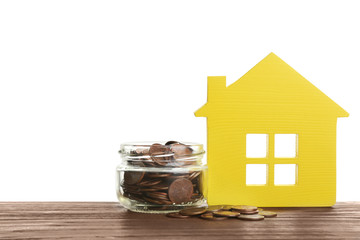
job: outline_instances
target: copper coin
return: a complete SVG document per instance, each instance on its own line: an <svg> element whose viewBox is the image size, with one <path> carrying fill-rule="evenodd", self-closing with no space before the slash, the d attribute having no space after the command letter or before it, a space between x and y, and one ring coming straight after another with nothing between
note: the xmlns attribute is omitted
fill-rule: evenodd
<svg viewBox="0 0 360 240"><path fill-rule="evenodd" d="M160 205L162 205L162 202L159 200L154 199L146 197L143 196L142 198L146 201L152 203Z"/></svg>
<svg viewBox="0 0 360 240"><path fill-rule="evenodd" d="M160 191L164 190L168 190L169 186L165 184L159 184L157 185L151 186L152 189L155 189Z"/></svg>
<svg viewBox="0 0 360 240"><path fill-rule="evenodd" d="M153 186L158 184L161 183L161 180L155 179L151 180L149 180L140 182L138 185L141 186Z"/></svg>
<svg viewBox="0 0 360 240"><path fill-rule="evenodd" d="M165 143L166 146L177 143L180 143L176 141L169 141Z"/></svg>
<svg viewBox="0 0 360 240"><path fill-rule="evenodd" d="M166 214L167 217L175 218L179 218L183 219L188 218L191 216L182 215L178 212L174 212Z"/></svg>
<svg viewBox="0 0 360 240"><path fill-rule="evenodd" d="M141 190L139 188L135 187L132 187L128 186L123 188L124 192L136 194L141 194Z"/></svg>
<svg viewBox="0 0 360 240"><path fill-rule="evenodd" d="M150 149L146 148L142 150L142 155L148 155L149 154L149 150Z"/></svg>
<svg viewBox="0 0 360 240"><path fill-rule="evenodd" d="M167 177L171 176L171 173L148 173L147 176L152 178L156 178Z"/></svg>
<svg viewBox="0 0 360 240"><path fill-rule="evenodd" d="M226 217L218 217L213 215L213 213L205 213L200 216L203 220L204 219L214 221L224 220L228 218Z"/></svg>
<svg viewBox="0 0 360 240"><path fill-rule="evenodd" d="M185 145L180 143L175 143L170 146L170 150L174 153L174 157L175 159L179 159L185 156L188 156L192 154L192 149Z"/></svg>
<svg viewBox="0 0 360 240"><path fill-rule="evenodd" d="M207 207L207 212L216 212L222 210L223 210L223 206L221 205L211 205Z"/></svg>
<svg viewBox="0 0 360 240"><path fill-rule="evenodd" d="M124 181L126 184L133 185L139 183L143 178L145 174L145 172L135 171L125 171L124 176Z"/></svg>
<svg viewBox="0 0 360 240"><path fill-rule="evenodd" d="M155 152L150 154L152 160L159 165L164 166L168 163L171 162L167 159L166 152Z"/></svg>
<svg viewBox="0 0 360 240"><path fill-rule="evenodd" d="M193 186L192 182L185 178L181 178L172 182L169 188L168 192L169 198L173 203L184 203L190 201L191 197L193 193Z"/></svg>
<svg viewBox="0 0 360 240"><path fill-rule="evenodd" d="M206 207L199 207L195 208L190 208L182 209L180 212L180 214L187 216L191 216L200 215L206 212Z"/></svg>
<svg viewBox="0 0 360 240"><path fill-rule="evenodd" d="M235 205L237 206L232 206L232 208L230 209L237 211L241 213L244 212L252 212L257 210L257 207L253 206L243 205Z"/></svg>
<svg viewBox="0 0 360 240"><path fill-rule="evenodd" d="M258 214L252 215L245 215L241 214L241 215L237 217L238 219L251 221L257 221L264 220L264 216Z"/></svg>
<svg viewBox="0 0 360 240"><path fill-rule="evenodd" d="M250 211L246 212L241 212L241 214L248 215L252 215L257 214L260 212L258 211Z"/></svg>
<svg viewBox="0 0 360 240"><path fill-rule="evenodd" d="M169 177L168 178L169 181L174 180L181 178L187 178L190 176L187 174L175 174Z"/></svg>
<svg viewBox="0 0 360 240"><path fill-rule="evenodd" d="M148 197L159 200L168 200L167 194L164 195L159 193L160 192L150 192L146 194Z"/></svg>
<svg viewBox="0 0 360 240"><path fill-rule="evenodd" d="M172 205L172 202L167 200L160 200L162 205Z"/></svg>
<svg viewBox="0 0 360 240"><path fill-rule="evenodd" d="M260 210L259 215L261 215L268 218L275 217L277 216L277 213L276 212L268 211L261 211Z"/></svg>
<svg viewBox="0 0 360 240"><path fill-rule="evenodd" d="M164 155L167 153L168 149L167 147L161 144L157 143L151 145L149 151L149 155L150 155L152 160L158 164L163 166L167 164L166 158Z"/></svg>
<svg viewBox="0 0 360 240"><path fill-rule="evenodd" d="M157 143L156 143L154 144L153 144L150 146L149 153L150 154L157 152L164 152L162 153L166 152L167 148L167 147L161 144Z"/></svg>
<svg viewBox="0 0 360 240"><path fill-rule="evenodd" d="M191 181L195 179L196 177L200 175L201 172L199 171L195 171L197 172L192 172L189 177L189 181L190 179Z"/></svg>
<svg viewBox="0 0 360 240"><path fill-rule="evenodd" d="M241 214L237 212L227 211L222 210L212 213L215 215L213 216L228 217L236 217L240 215Z"/></svg>
<svg viewBox="0 0 360 240"><path fill-rule="evenodd" d="M222 209L225 210L230 211L232 209L233 205L222 205Z"/></svg>

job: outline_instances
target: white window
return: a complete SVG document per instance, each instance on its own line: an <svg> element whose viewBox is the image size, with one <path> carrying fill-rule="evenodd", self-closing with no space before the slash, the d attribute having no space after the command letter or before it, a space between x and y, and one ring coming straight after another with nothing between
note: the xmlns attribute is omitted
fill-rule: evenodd
<svg viewBox="0 0 360 240"><path fill-rule="evenodd" d="M275 140L274 142L275 146L274 155L275 153L275 158L295 158L297 154L297 134L275 134Z"/></svg>
<svg viewBox="0 0 360 240"><path fill-rule="evenodd" d="M267 164L246 164L246 185L250 185L254 184L259 185L263 185L267 184Z"/></svg>
<svg viewBox="0 0 360 240"><path fill-rule="evenodd" d="M246 134L246 185L265 185L269 184L272 185L294 185L298 183L298 134L275 134L271 133L265 134ZM267 176L274 176L274 178L270 178Z"/></svg>
<svg viewBox="0 0 360 240"><path fill-rule="evenodd" d="M297 174L297 165L295 164L275 164L274 169L274 184L277 185L291 185L296 184Z"/></svg>
<svg viewBox="0 0 360 240"><path fill-rule="evenodd" d="M265 158L267 155L268 135L266 134L246 134L246 157L249 158Z"/></svg>

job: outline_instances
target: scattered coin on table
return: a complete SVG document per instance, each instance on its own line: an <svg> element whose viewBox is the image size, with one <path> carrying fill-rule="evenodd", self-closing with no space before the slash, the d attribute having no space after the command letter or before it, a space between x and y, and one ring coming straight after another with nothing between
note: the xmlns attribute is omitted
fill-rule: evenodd
<svg viewBox="0 0 360 240"><path fill-rule="evenodd" d="M221 210L213 213L215 216L224 217L236 217L240 215L240 213L232 211L225 211Z"/></svg>
<svg viewBox="0 0 360 240"><path fill-rule="evenodd" d="M188 216L191 216L200 215L206 212L206 207L199 207L197 208L189 208L180 210L180 214Z"/></svg>
<svg viewBox="0 0 360 240"><path fill-rule="evenodd" d="M264 220L264 216L258 214L252 215L244 215L242 214L237 217L237 218L242 220L253 221L257 221Z"/></svg>
<svg viewBox="0 0 360 240"><path fill-rule="evenodd" d="M241 213L246 212L253 212L257 210L257 207L253 206L241 205L237 205L239 206L232 206L231 210L233 210Z"/></svg>
<svg viewBox="0 0 360 240"><path fill-rule="evenodd" d="M265 219L263 218L269 218L276 217L278 213L271 211L267 211L261 208L258 208L254 206L240 205L241 206L218 205L211 205L207 207L187 208L180 210L182 211L167 214L166 216L176 218L181 218L198 217L202 219L213 221L226 220L226 219L237 218L241 220L252 221L260 221ZM155 193L154 197L162 197L162 195L156 195Z"/></svg>
<svg viewBox="0 0 360 240"><path fill-rule="evenodd" d="M277 216L277 213L275 212L270 211L266 211L262 210L264 211L259 211L259 215L261 215L268 218L275 217Z"/></svg>
<svg viewBox="0 0 360 240"><path fill-rule="evenodd" d="M212 206L208 206L207 208L207 212L216 212L221 210L225 210L223 209L223 205L214 205Z"/></svg>
<svg viewBox="0 0 360 240"><path fill-rule="evenodd" d="M226 217L222 217L214 216L214 214L209 212L207 213L205 213L200 216L203 219L214 221L225 220L228 218Z"/></svg>
<svg viewBox="0 0 360 240"><path fill-rule="evenodd" d="M166 214L167 217L175 218L179 218L183 219L185 218L189 218L190 216L180 214L179 212L174 212Z"/></svg>

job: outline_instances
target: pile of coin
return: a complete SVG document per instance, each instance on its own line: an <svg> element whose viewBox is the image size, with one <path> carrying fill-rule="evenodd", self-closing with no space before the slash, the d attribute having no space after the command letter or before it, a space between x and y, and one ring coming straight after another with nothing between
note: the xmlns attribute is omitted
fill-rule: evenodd
<svg viewBox="0 0 360 240"><path fill-rule="evenodd" d="M201 171L191 171L187 168L183 168L178 171L167 170L166 167L185 166L189 166L195 164L197 158L193 156L191 147L176 141L170 141L163 145L156 142L150 146L137 146L138 148L130 153L128 163L134 167L130 170L124 171L123 179L120 185L124 196L128 198L142 203L146 203L156 205L167 205L191 203L195 202L203 198L201 191Z"/></svg>
<svg viewBox="0 0 360 240"><path fill-rule="evenodd" d="M194 208L187 208L182 210L178 212L169 213L165 216L173 218L188 218L193 216L198 217L202 219L214 221L229 219L230 218L234 218L242 220L253 221L259 221L265 218L277 217L277 213L272 211L268 211L258 208L254 206L242 205L235 206L223 205L217 205L215 206L202 207Z"/></svg>

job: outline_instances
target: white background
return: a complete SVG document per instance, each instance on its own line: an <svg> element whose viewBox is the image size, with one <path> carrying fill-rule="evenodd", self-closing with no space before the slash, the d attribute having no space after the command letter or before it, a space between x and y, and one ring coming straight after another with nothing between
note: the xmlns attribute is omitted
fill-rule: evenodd
<svg viewBox="0 0 360 240"><path fill-rule="evenodd" d="M206 79L208 75L226 75L228 84L234 82L270 52L276 54L350 113L350 118L339 119L337 131L337 201L359 200L360 166L359 142L360 130L359 92L360 68L359 4L355 1L180 1L0 1L0 201L30 200L73 201L116 201L114 178L115 166L119 160L118 151L120 143L128 141L151 140L167 140L192 141L206 143L206 118L195 118L193 114L206 100Z"/></svg>

